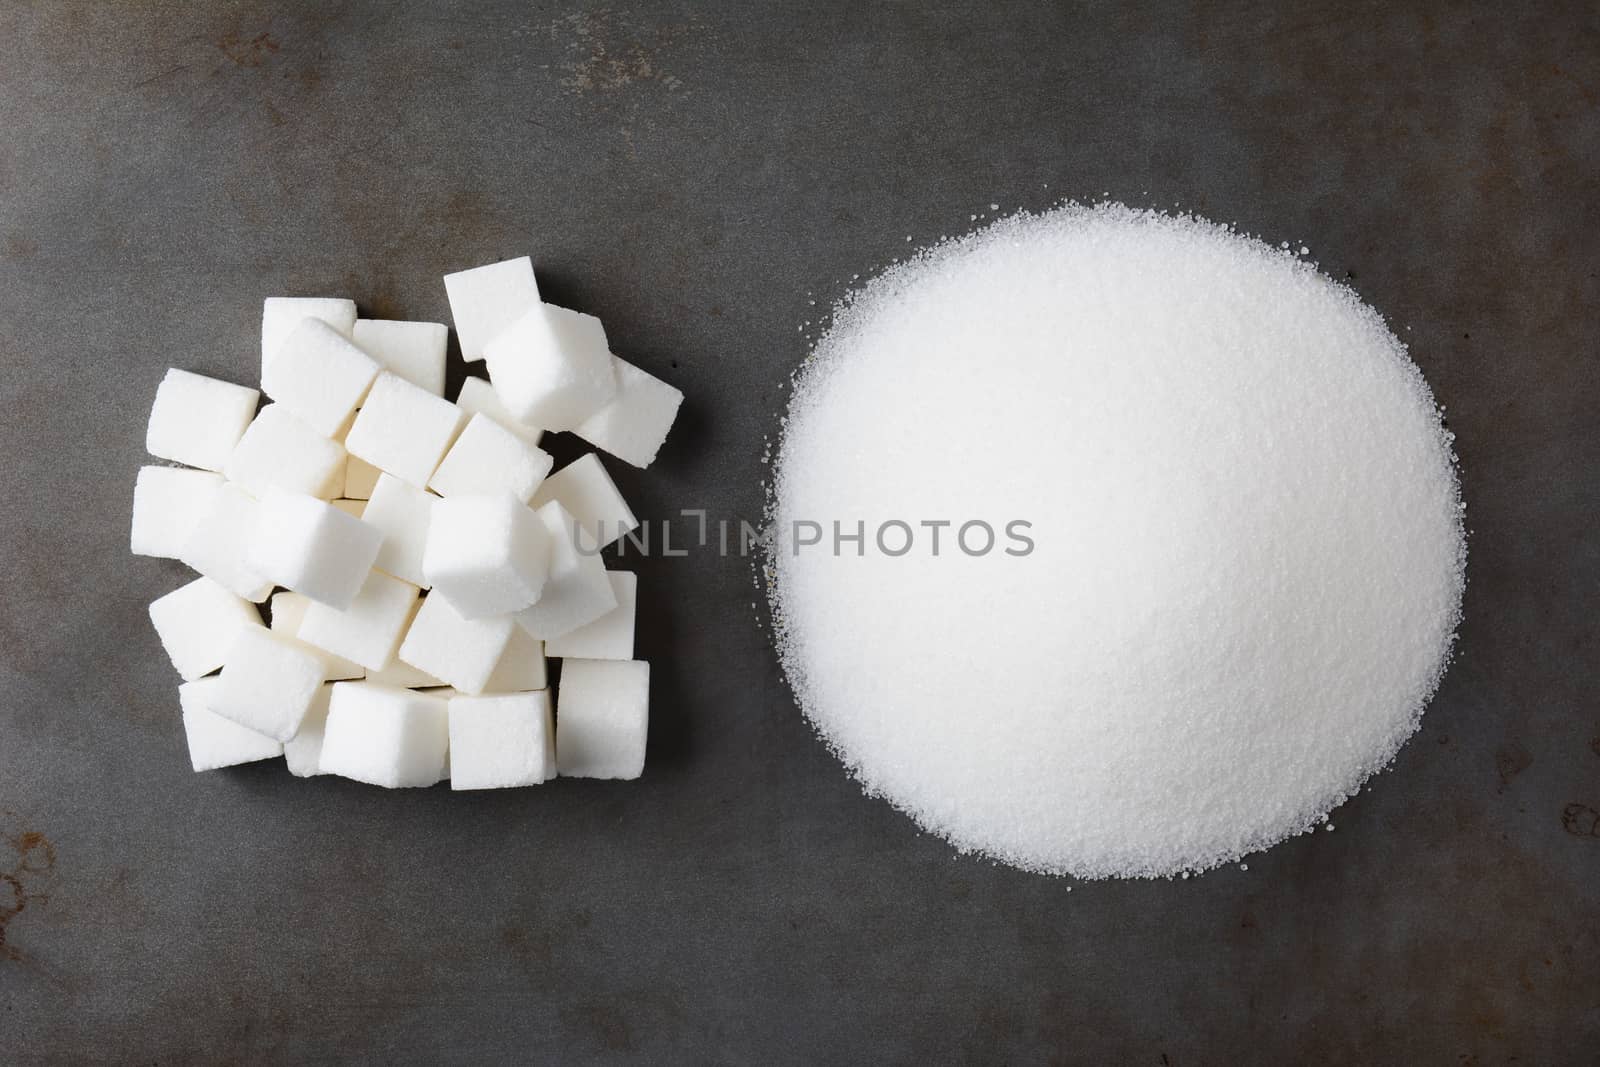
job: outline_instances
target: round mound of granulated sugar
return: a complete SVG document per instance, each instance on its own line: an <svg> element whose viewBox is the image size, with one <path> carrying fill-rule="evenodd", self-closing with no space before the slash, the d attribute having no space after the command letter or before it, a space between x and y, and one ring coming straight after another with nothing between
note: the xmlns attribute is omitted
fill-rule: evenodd
<svg viewBox="0 0 1600 1067"><path fill-rule="evenodd" d="M1039 215L1021 214L925 252L879 277L842 305L797 379L776 464L771 513L779 533L767 563L780 655L803 712L861 783L955 845L1025 869L1086 877L1163 876L1210 868L1312 828L1397 754L1439 682L1452 645L1464 583L1465 538L1450 437L1419 371L1377 313L1296 256L1203 220L1107 205L1070 205Z"/></svg>

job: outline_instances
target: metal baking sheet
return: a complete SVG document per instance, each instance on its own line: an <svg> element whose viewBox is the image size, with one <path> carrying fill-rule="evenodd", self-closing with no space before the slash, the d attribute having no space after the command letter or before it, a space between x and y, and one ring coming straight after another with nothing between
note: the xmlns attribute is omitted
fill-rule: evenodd
<svg viewBox="0 0 1600 1067"><path fill-rule="evenodd" d="M1595 695L1600 430L1600 16L1593 4L650 3L78 3L0 3L0 821L0 1060L7 1063L351 1061L754 1063L1582 1063L1600 1048L1600 713ZM252 382L262 296L347 293L371 316L447 320L443 271L531 253L548 299L602 316L615 350L681 387L689 397L671 442L648 473L611 465L636 512L658 523L691 508L728 521L759 516L763 451L807 342L801 329L861 275L988 212L1105 194L1137 204L1177 205L1298 246L1388 315L1449 412L1470 509L1470 584L1456 665L1398 764L1315 833L1196 880L1075 885L961 857L852 784L796 712L762 631L751 562L704 550L640 559L640 653L654 663L649 766L637 784L573 781L501 794L389 793L264 765L197 777L186 766L172 675L145 617L146 603L184 580L181 566L127 555L129 505L149 400L167 365Z"/></svg>

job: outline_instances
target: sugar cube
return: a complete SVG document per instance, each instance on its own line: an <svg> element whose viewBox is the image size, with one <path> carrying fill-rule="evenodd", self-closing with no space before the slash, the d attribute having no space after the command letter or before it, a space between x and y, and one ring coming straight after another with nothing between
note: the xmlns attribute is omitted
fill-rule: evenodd
<svg viewBox="0 0 1600 1067"><path fill-rule="evenodd" d="M616 607L616 598L598 552L584 549L575 521L558 502L552 501L540 507L536 513L547 534L550 545L550 562L547 580L537 602L516 613L518 623L532 635L546 641L565 634L598 618Z"/></svg>
<svg viewBox="0 0 1600 1067"><path fill-rule="evenodd" d="M557 756L559 775L570 777L633 779L641 775L645 760L648 725L649 664L642 661L568 659L563 661L557 701Z"/></svg>
<svg viewBox="0 0 1600 1067"><path fill-rule="evenodd" d="M463 357L468 362L482 359L484 346L514 320L539 303L539 295L530 257L522 257L444 275L444 281Z"/></svg>
<svg viewBox="0 0 1600 1067"><path fill-rule="evenodd" d="M321 771L388 788L425 787L441 781L446 775L448 744L448 701L440 696L364 682L339 682L333 686L319 762Z"/></svg>
<svg viewBox="0 0 1600 1067"><path fill-rule="evenodd" d="M298 643L259 626L239 628L226 653L219 686L210 706L219 714L281 742L293 738L323 679L324 665L320 659Z"/></svg>
<svg viewBox="0 0 1600 1067"><path fill-rule="evenodd" d="M417 602L418 587L373 569L367 575L355 599L342 611L314 601L308 605L299 628L299 638L317 648L360 664L370 672L380 671L389 665Z"/></svg>
<svg viewBox="0 0 1600 1067"><path fill-rule="evenodd" d="M220 472L255 414L260 395L256 390L174 368L168 370L158 388L147 426L146 447L149 454L190 466Z"/></svg>
<svg viewBox="0 0 1600 1067"><path fill-rule="evenodd" d="M577 523L584 536L583 546L593 551L607 546L638 526L638 521L595 453L589 453L546 478L530 502L530 506L536 509L551 501L559 502Z"/></svg>
<svg viewBox="0 0 1600 1067"><path fill-rule="evenodd" d="M545 642L545 652L550 657L602 660L629 660L633 658L637 582L635 573L623 571L607 571L606 575L610 582L616 601L616 607L588 624Z"/></svg>
<svg viewBox="0 0 1600 1067"><path fill-rule="evenodd" d="M130 542L132 554L175 559L179 557L185 540L209 506L212 494L223 484L222 476L208 471L159 466L144 466L138 471L134 493Z"/></svg>
<svg viewBox="0 0 1600 1067"><path fill-rule="evenodd" d="M380 530L314 497L271 489L259 501L256 528L249 542L248 561L251 568L275 583L337 609L344 609L353 601L378 553L383 538Z"/></svg>
<svg viewBox="0 0 1600 1067"><path fill-rule="evenodd" d="M362 519L367 503L366 499L356 499L336 498L328 502L346 514L358 519Z"/></svg>
<svg viewBox="0 0 1600 1067"><path fill-rule="evenodd" d="M544 689L548 686L545 654L542 642L528 634L524 628L519 625L514 627L510 638L493 673L484 688L486 693L506 693Z"/></svg>
<svg viewBox="0 0 1600 1067"><path fill-rule="evenodd" d="M615 397L606 405L576 425L574 432L588 442L636 467L645 468L653 462L673 423L683 399L681 391L620 358L613 357L617 389Z"/></svg>
<svg viewBox="0 0 1600 1067"><path fill-rule="evenodd" d="M400 660L437 677L461 692L475 694L483 691L501 657L516 626L510 615L473 619L464 619L442 595L430 595L423 600L397 653Z"/></svg>
<svg viewBox="0 0 1600 1067"><path fill-rule="evenodd" d="M489 381L479 377L467 377L463 381L455 403L469 416L479 414L486 415L531 445L539 445L543 432L541 428L517 420L506 409Z"/></svg>
<svg viewBox="0 0 1600 1067"><path fill-rule="evenodd" d="M356 344L390 372L437 396L443 396L444 391L448 329L442 324L429 322L359 319L354 324L353 340Z"/></svg>
<svg viewBox="0 0 1600 1067"><path fill-rule="evenodd" d="M344 335L319 319L307 318L292 330L262 374L263 391L313 430L330 438L339 432L363 398L379 371L379 364Z"/></svg>
<svg viewBox="0 0 1600 1067"><path fill-rule="evenodd" d="M263 374L280 346L304 318L314 318L325 322L346 337L350 338L358 311L353 301L340 298L308 298L274 297L264 300L262 323L262 358L261 367Z"/></svg>
<svg viewBox="0 0 1600 1067"><path fill-rule="evenodd" d="M270 602L270 627L272 631L288 638L293 638L324 662L324 681L360 679L366 675L365 667L299 639L299 633L306 611L313 602L301 594L288 591L273 593Z"/></svg>
<svg viewBox="0 0 1600 1067"><path fill-rule="evenodd" d="M525 503L533 496L553 465L553 458L537 446L531 445L486 415L477 414L472 416L430 479L429 487L442 496L495 494L505 492Z"/></svg>
<svg viewBox="0 0 1600 1067"><path fill-rule="evenodd" d="M320 768L320 758L332 687L330 683L324 683L318 689L294 737L283 743L283 752L289 772L298 777L316 776L323 773Z"/></svg>
<svg viewBox="0 0 1600 1067"><path fill-rule="evenodd" d="M345 446L351 454L420 488L424 487L456 436L465 416L456 406L388 372L379 375L346 437Z"/></svg>
<svg viewBox="0 0 1600 1067"><path fill-rule="evenodd" d="M257 522L258 505L254 498L234 484L225 483L212 494L210 502L185 539L178 556L181 561L236 595L257 603L266 600L273 583L247 563L248 546Z"/></svg>
<svg viewBox="0 0 1600 1067"><path fill-rule="evenodd" d="M383 541L374 565L380 570L425 589L431 585L423 572L423 557L434 504L440 498L385 472L375 486L363 516L363 520L381 532Z"/></svg>
<svg viewBox="0 0 1600 1067"><path fill-rule="evenodd" d="M152 602L149 607L150 618L163 647L184 681L191 681L222 667L227 653L240 627L261 625L260 615L254 606L210 579L202 576Z"/></svg>
<svg viewBox="0 0 1600 1067"><path fill-rule="evenodd" d="M436 593L442 593L465 618L476 619L526 608L540 597L551 555L550 539L542 522L525 505L509 494L494 496L458 496L438 500L433 507L423 560L424 574Z"/></svg>
<svg viewBox="0 0 1600 1067"><path fill-rule="evenodd" d="M367 680L375 683L401 688L435 688L444 687L445 683L441 680L404 662L396 655L389 665L380 671L367 672Z"/></svg>
<svg viewBox="0 0 1600 1067"><path fill-rule="evenodd" d="M274 758L284 753L283 742L254 731L216 713L209 705L220 690L221 678L208 677L186 682L179 686L179 702L193 771L200 772Z"/></svg>
<svg viewBox="0 0 1600 1067"><path fill-rule="evenodd" d="M223 469L228 479L258 496L272 486L325 499L337 498L343 486L345 450L341 445L307 426L282 405L273 403L263 408L245 432Z"/></svg>
<svg viewBox="0 0 1600 1067"><path fill-rule="evenodd" d="M383 472L361 458L347 455L343 488L343 498L365 500L370 498L371 492L379 477Z"/></svg>
<svg viewBox="0 0 1600 1067"><path fill-rule="evenodd" d="M617 393L617 381L603 328L596 317L542 303L528 311L491 340L485 348L486 363L494 389L509 413L516 419L553 430L570 430L605 406Z"/></svg>
<svg viewBox="0 0 1600 1067"><path fill-rule="evenodd" d="M498 788L538 785L556 775L554 726L548 691L480 696L456 696L449 701L448 714L451 788L459 790Z"/></svg>

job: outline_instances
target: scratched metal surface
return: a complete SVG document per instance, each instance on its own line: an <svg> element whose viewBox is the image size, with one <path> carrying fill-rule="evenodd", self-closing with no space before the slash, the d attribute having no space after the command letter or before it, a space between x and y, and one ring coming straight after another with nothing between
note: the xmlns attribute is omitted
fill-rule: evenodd
<svg viewBox="0 0 1600 1067"><path fill-rule="evenodd" d="M470 1060L710 1062L1592 1062L1600 1037L1600 718L1594 693L1600 240L1600 22L1594 5L1243 4L1205 8L830 1L816 4L428 5L6 3L0 6L0 718L0 1062ZM682 423L657 467L619 479L642 516L695 506L732 519L759 509L762 447L805 344L798 328L851 277L967 223L969 214L1103 192L1138 203L1181 203L1274 239L1301 241L1400 326L1457 430L1472 531L1471 583L1458 663L1398 765L1319 832L1198 880L1073 886L962 858L856 790L795 713L758 624L749 566L705 552L642 563L640 652L655 662L650 769L637 785L574 782L498 795L389 794L330 779L302 783L272 765L196 777L186 770L171 675L145 619L145 604L183 579L178 565L126 556L126 523L147 403L168 364L250 381L262 295L345 292L375 316L444 317L442 270L532 252L551 299L603 315L615 347L688 392Z"/></svg>

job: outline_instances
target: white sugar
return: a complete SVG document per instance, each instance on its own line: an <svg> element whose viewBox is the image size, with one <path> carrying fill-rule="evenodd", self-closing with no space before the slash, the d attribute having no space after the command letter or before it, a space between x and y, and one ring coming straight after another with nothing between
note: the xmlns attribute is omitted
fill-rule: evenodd
<svg viewBox="0 0 1600 1067"><path fill-rule="evenodd" d="M796 381L775 475L772 599L786 672L811 723L864 785L959 847L1028 869L1087 877L1171 875L1210 868L1316 827L1412 735L1449 659L1464 584L1465 538L1450 441L1422 376L1378 314L1295 255L1206 222L1106 204L1012 217L899 264L843 304ZM970 556L953 546L958 526L983 519L999 533L994 551ZM897 519L913 528L913 550L894 559L877 550L873 534ZM867 551L831 544L834 519L848 535L864 520ZM800 547L794 523L819 523L821 543ZM952 520L934 557L925 522ZM1032 551L1006 534L1010 522L1023 521Z"/></svg>

